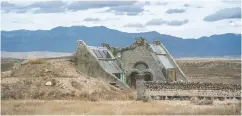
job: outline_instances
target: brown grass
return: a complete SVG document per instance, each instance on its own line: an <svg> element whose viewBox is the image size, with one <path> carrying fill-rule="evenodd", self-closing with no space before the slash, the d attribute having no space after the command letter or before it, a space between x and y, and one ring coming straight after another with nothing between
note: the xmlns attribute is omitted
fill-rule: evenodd
<svg viewBox="0 0 242 116"><path fill-rule="evenodd" d="M182 70L186 75L190 81L199 82L215 82L215 83L219 82L231 84L240 84L241 82L241 60L218 59L178 59L180 60L176 60L178 64Z"/></svg>
<svg viewBox="0 0 242 116"><path fill-rule="evenodd" d="M225 102L217 101L212 105L198 105L190 104L189 101L153 101L146 103L141 102L143 101L106 101L92 102L72 100L55 100L51 101L39 100L3 100L1 106L2 104L2 115L37 115L35 114L42 115L55 115L62 114L62 115L87 114L113 115L117 114L122 115L152 115L163 114L170 115L168 114L175 115L209 115L240 115L240 102L236 101L227 101Z"/></svg>

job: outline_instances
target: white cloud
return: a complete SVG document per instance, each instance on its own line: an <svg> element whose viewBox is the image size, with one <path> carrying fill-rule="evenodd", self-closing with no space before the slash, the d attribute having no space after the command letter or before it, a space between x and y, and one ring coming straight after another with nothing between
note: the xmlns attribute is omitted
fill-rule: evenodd
<svg viewBox="0 0 242 116"><path fill-rule="evenodd" d="M36 30L41 29L46 30L51 29L58 26L74 26L72 25L98 26L102 25L112 29L115 29L126 32L135 32L152 31L156 31L162 34L167 34L180 37L189 38L197 38L203 36L208 36L213 34L234 33L240 33L241 26L235 26L240 24L240 19L229 19L221 20L213 22L207 22L202 19L207 16L212 14L222 9L229 8L240 7L240 4L234 4L216 0L198 1L189 0L179 1L171 0L173 1L164 0L159 3L157 2L152 2L148 4L143 1L140 5L145 9L137 14L129 16L127 12L120 15L116 15L112 12L106 12L109 8L107 7L91 9L80 10L72 12L69 11L53 13L45 13L33 14L34 10L29 10L25 13L18 13L10 12L6 13L2 12L1 28L4 30L14 30L21 29ZM138 29L142 26L152 19L162 19L167 22L190 20L184 25L180 25L176 26L166 25L151 26L145 25L145 29ZM183 13L168 14L165 12L169 9L184 9L187 11ZM98 22L96 21L83 21L87 18L98 19L104 19ZM28 2L16 2L12 1L10 2L19 5L25 5L25 3L31 4ZM184 7L184 4L188 4L190 7ZM71 2L68 3L71 4Z"/></svg>
<svg viewBox="0 0 242 116"><path fill-rule="evenodd" d="M139 28L143 28L146 27L142 24L138 23L131 24L133 23L129 23L129 24L122 26L125 27L132 27Z"/></svg>

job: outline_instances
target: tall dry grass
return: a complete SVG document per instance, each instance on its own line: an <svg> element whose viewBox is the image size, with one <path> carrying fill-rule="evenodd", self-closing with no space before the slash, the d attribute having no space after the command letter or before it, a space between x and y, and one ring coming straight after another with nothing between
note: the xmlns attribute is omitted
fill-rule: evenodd
<svg viewBox="0 0 242 116"><path fill-rule="evenodd" d="M37 100L20 100L16 101L8 100L9 101L2 100L2 109L1 113L4 115L61 115L72 115L76 114L79 115L86 114L93 115L97 114L102 115L155 115L159 114L172 115L240 115L240 108L241 110L240 102L236 101L227 101L225 102L217 101L212 105L196 105L192 104L188 101L170 101L166 100L162 101L153 101L146 103L141 102L143 101L106 101L92 102L73 100L55 100L51 101Z"/></svg>

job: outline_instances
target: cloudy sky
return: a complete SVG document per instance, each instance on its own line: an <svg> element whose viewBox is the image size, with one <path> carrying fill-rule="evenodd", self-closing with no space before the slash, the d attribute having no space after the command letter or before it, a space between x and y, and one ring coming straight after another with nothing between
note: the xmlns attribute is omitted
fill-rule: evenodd
<svg viewBox="0 0 242 116"><path fill-rule="evenodd" d="M156 31L162 34L167 34L179 37L188 38L198 38L202 36L209 36L214 34L233 33L241 33L241 0L154 0L150 2L142 0L136 1L72 1L68 0L58 1L57 0L51 1L40 1L32 0L31 2L27 1L21 1L7 0L1 2L1 30L14 30L22 29L33 30L48 30L58 26L63 26L67 27L72 26L105 26L111 29L119 30L125 32L139 32Z"/></svg>

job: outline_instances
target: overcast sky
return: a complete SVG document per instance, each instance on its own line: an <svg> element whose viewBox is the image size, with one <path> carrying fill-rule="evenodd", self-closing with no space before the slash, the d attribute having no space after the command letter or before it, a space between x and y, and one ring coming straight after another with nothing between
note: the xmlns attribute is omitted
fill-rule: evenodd
<svg viewBox="0 0 242 116"><path fill-rule="evenodd" d="M168 34L174 36L186 38L198 38L202 36L209 36L214 34L235 33L241 33L241 0L166 0L159 0L151 2L145 1L79 1L71 2L67 0L61 1L42 1L31 0L33 2L23 1L6 0L1 2L1 30L16 30L20 29L35 30L41 29L44 30L48 30L58 26L63 26L67 27L72 26L100 26L100 25L125 32L139 32L156 31L162 34Z"/></svg>

